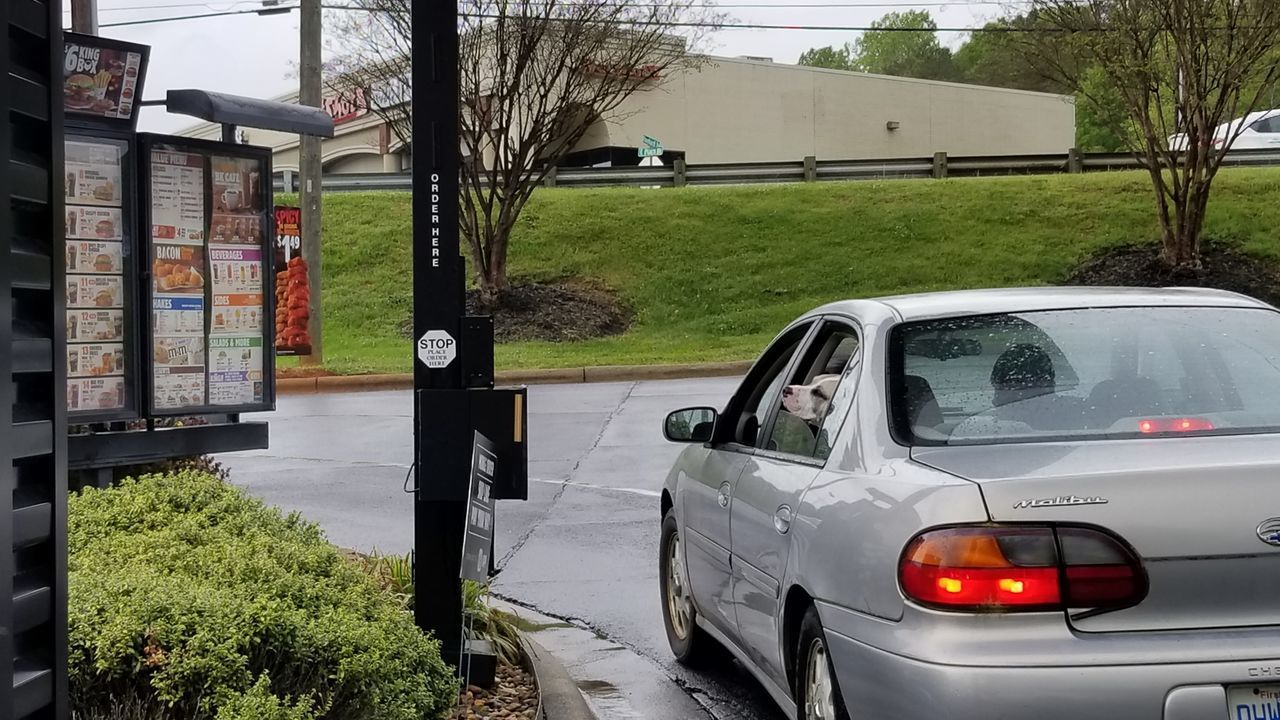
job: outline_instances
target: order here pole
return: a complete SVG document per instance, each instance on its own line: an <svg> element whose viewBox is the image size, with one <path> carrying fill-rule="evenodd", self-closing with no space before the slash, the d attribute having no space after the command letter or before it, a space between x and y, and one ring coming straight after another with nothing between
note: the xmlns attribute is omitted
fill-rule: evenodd
<svg viewBox="0 0 1280 720"><path fill-rule="evenodd" d="M412 3L412 124L414 333L416 482L415 509L415 548L416 622L441 642L443 658L458 658L458 630L463 620L460 575L472 433L463 373L465 347L459 341L465 309L465 270L460 256L458 216L459 154L458 119L459 97L458 61L459 55L458 16L456 0L436 0Z"/></svg>

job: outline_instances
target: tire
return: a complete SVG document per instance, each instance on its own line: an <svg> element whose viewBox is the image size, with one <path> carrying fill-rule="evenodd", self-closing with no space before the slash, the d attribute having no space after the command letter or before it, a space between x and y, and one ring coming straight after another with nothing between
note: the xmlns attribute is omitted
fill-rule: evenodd
<svg viewBox="0 0 1280 720"><path fill-rule="evenodd" d="M802 621L795 655L795 663L793 675L796 679L795 694L798 720L849 720L849 715L841 693L819 617L815 608L809 607ZM825 667L825 676L812 677L816 668L820 673Z"/></svg>
<svg viewBox="0 0 1280 720"><path fill-rule="evenodd" d="M690 667L705 667L717 657L719 649L717 642L697 625L697 612L689 595L685 575L686 571L677 521L673 510L669 510L662 520L659 559L659 580L663 618L668 642L677 662Z"/></svg>

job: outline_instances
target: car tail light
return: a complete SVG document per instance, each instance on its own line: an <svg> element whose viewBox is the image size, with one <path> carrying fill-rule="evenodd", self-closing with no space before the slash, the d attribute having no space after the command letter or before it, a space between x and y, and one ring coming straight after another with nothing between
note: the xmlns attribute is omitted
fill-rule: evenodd
<svg viewBox="0 0 1280 720"><path fill-rule="evenodd" d="M903 592L909 599L927 606L947 610L996 612L1123 607L1138 603L1146 593L1145 575L1135 555L1117 540L1098 530L1075 527L1003 526L978 526L940 529L921 533L907 547L900 562L899 575Z"/></svg>
<svg viewBox="0 0 1280 720"><path fill-rule="evenodd" d="M1174 419L1145 419L1138 422L1138 432L1145 434L1168 433L1199 432L1214 430L1214 425L1209 421L1202 418L1178 418Z"/></svg>

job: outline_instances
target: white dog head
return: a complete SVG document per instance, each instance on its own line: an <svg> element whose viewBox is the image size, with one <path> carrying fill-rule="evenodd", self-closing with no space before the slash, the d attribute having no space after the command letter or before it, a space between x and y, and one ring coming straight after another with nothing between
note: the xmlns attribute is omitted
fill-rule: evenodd
<svg viewBox="0 0 1280 720"><path fill-rule="evenodd" d="M825 417L839 381L839 375L818 375L810 385L788 385L783 388L782 403L784 409L802 419L811 422L821 422Z"/></svg>

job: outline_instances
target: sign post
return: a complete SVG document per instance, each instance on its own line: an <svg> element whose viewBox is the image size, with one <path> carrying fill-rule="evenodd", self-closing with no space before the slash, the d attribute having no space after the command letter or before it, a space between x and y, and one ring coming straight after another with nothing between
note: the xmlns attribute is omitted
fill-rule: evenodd
<svg viewBox="0 0 1280 720"><path fill-rule="evenodd" d="M458 108L459 102L459 45L457 3L453 0L414 4L412 13L413 131L413 222L414 337L419 339L414 354L416 479L415 510L415 583L422 589L414 608L418 626L436 635L445 658L456 658L463 649L455 646L463 620L460 574L467 508L469 452L472 438L462 368L468 348L452 340L460 337L465 305L464 269L459 252L458 200L459 178Z"/></svg>

